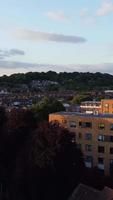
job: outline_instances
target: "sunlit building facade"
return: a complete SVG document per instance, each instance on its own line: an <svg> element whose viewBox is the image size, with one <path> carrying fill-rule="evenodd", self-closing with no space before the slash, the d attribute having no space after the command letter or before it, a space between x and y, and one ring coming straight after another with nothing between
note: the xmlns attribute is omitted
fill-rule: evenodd
<svg viewBox="0 0 113 200"><path fill-rule="evenodd" d="M49 122L57 122L62 126L66 128L70 131L75 133L76 142L78 147L82 150L84 157L86 167L90 168L95 167L97 167L106 174L104 175L109 175L113 170L113 114L100 114L96 115L71 112L60 112L58 113L54 113L49 115Z"/></svg>

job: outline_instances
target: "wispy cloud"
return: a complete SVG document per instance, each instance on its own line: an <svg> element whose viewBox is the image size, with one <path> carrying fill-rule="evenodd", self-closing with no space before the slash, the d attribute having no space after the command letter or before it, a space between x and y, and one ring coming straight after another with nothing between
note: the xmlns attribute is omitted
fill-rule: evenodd
<svg viewBox="0 0 113 200"><path fill-rule="evenodd" d="M84 8L80 10L80 16L83 22L86 22L84 23L89 25L90 24L94 24L95 22L95 17L90 15L89 12L88 8Z"/></svg>
<svg viewBox="0 0 113 200"><path fill-rule="evenodd" d="M46 71L52 70L58 72L64 72L64 71L68 72L72 72L76 71L81 72L89 72L96 73L94 72L108 73L113 74L113 63L91 64L80 64L64 65L60 65L46 64L30 63L18 62L4 61L0 61L0 71L1 71L3 75L4 72L2 71L6 71L7 74L7 69L9 74L15 72L20 72L37 71L41 72L43 71L48 72Z"/></svg>
<svg viewBox="0 0 113 200"><path fill-rule="evenodd" d="M87 24L94 24L97 20L98 17L100 17L108 15L112 13L113 13L113 3L109 0L102 0L100 7L95 11L95 14L89 14L90 12L91 11L87 8L82 8L80 11L80 16L83 22L85 22Z"/></svg>
<svg viewBox="0 0 113 200"><path fill-rule="evenodd" d="M68 66L72 72L74 71L85 72L89 72L96 73L94 72L108 73L113 74L113 63L99 63L97 64L80 64L76 65L78 64L68 65Z"/></svg>
<svg viewBox="0 0 113 200"><path fill-rule="evenodd" d="M71 43L75 44L78 43L82 43L86 42L86 39L85 38L80 36L68 35L53 33L43 32L31 30L18 29L18 30L13 31L12 35L18 39L28 40L37 41L43 40L48 41L60 43Z"/></svg>
<svg viewBox="0 0 113 200"><path fill-rule="evenodd" d="M105 16L111 13L113 13L113 3L110 1L103 1L99 9L97 10L96 15L97 16Z"/></svg>
<svg viewBox="0 0 113 200"><path fill-rule="evenodd" d="M4 59L8 57L20 55L25 55L25 52L22 50L17 49L3 50L0 49L0 59Z"/></svg>
<svg viewBox="0 0 113 200"><path fill-rule="evenodd" d="M83 17L87 17L88 15L88 8L84 8L80 10L80 16Z"/></svg>
<svg viewBox="0 0 113 200"><path fill-rule="evenodd" d="M10 61L2 60L4 61L0 60L0 68L7 69L28 69L29 71L29 68L33 68L32 69L36 66L38 65L34 63L19 62L17 61L18 62L14 61Z"/></svg>
<svg viewBox="0 0 113 200"><path fill-rule="evenodd" d="M57 12L53 11L49 11L45 13L46 16L51 19L54 20L62 22L67 22L71 19L69 17L65 15L63 11L55 11Z"/></svg>

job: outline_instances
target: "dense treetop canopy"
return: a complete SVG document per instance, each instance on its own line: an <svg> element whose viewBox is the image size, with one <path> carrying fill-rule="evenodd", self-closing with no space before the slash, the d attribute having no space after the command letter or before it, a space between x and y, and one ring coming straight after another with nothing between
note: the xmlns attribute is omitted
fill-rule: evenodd
<svg viewBox="0 0 113 200"><path fill-rule="evenodd" d="M41 81L46 80L53 81L58 83L58 85L54 85L56 86L48 89L53 90L88 90L97 89L97 90L101 88L104 89L113 89L113 76L109 74L106 73L104 74L97 72L98 73L93 73L85 72L87 73L74 72L70 73L64 72L57 73L53 71L49 71L47 72L29 72L25 74L24 73L14 74L13 74L9 76L3 75L5 76L0 77L0 87L4 86L5 87L12 88L10 87L15 87L20 84L28 84L34 80L39 80Z"/></svg>

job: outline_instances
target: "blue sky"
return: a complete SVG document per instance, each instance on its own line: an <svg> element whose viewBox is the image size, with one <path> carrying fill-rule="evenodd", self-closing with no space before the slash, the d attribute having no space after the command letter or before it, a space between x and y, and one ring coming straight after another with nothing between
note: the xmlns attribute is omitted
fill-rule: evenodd
<svg viewBox="0 0 113 200"><path fill-rule="evenodd" d="M113 0L81 0L77 1L73 0L24 0L0 0L0 71L0 75L20 72L35 71L43 71L54 70L58 72L61 71L66 71L97 72L109 73L113 74L113 4Z"/></svg>

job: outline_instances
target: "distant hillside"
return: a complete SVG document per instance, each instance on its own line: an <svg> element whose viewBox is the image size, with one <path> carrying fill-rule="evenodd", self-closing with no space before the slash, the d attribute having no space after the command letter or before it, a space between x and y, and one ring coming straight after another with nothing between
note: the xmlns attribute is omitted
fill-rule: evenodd
<svg viewBox="0 0 113 200"><path fill-rule="evenodd" d="M113 76L109 74L103 74L98 72L96 73L81 73L77 72L69 73L65 72L57 73L53 71L48 71L47 73L43 72L39 73L40 72L29 72L25 74L21 73L17 74L13 74L9 76L3 75L5 76L0 77L0 87L11 88L17 87L22 84L29 85L33 80L37 80L41 81L46 80L53 81L58 83L57 85L48 87L49 90L93 90L91 89L98 90L113 89Z"/></svg>

